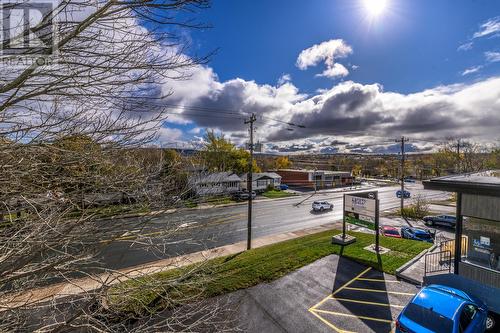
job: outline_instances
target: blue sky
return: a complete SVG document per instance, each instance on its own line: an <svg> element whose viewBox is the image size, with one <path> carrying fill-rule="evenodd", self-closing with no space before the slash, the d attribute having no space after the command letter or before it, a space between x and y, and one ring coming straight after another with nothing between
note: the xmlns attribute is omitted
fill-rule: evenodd
<svg viewBox="0 0 500 333"><path fill-rule="evenodd" d="M318 118L331 125L327 130L309 128L306 133L284 132L275 124L261 124L266 129L260 138L270 146L286 149L296 146L312 146L315 152L331 138L350 144L332 148L351 152L350 146L363 146L366 152L378 150L381 142L370 143L361 138L408 134L423 142L428 139L429 144L418 144L423 149L429 149L438 137L453 136L491 143L500 138L500 130L492 128L492 124L500 125L500 97L490 93L500 89L497 79L500 73L500 1L430 0L387 0L384 10L377 16L367 10L366 0L314 0L310 1L280 0L215 0L211 8L200 12L199 21L211 24L213 28L190 32L191 48L190 55L206 53L218 49L210 62L199 70L205 73L205 80L195 73L191 88L205 85L204 93L189 93L189 83L171 83L169 87L174 91L173 101L188 107L194 106L265 114L289 121L302 121L313 127ZM207 128L216 128L237 141L245 136L244 128L226 125L227 121L207 122L199 118L186 116L183 121L176 118L165 126L177 131L176 140L190 141ZM422 108L419 113L428 120L427 127L408 123L419 118L408 106L412 103ZM492 118L488 124L480 120L467 131L468 117L481 120ZM457 118L437 134L435 124L445 124L445 119ZM334 75L317 76L330 68L335 68ZM319 46L299 60L301 52L315 46ZM484 100L478 100L476 95L481 91L488 91ZM351 102L339 103L339 94ZM329 108L324 107L336 97L337 101ZM335 123L342 127L335 131Z"/></svg>

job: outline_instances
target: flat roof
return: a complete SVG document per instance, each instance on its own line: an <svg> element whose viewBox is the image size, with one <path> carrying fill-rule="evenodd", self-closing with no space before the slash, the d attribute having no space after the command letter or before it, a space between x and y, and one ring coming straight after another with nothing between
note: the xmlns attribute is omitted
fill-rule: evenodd
<svg viewBox="0 0 500 333"><path fill-rule="evenodd" d="M435 178L423 182L424 188L431 190L439 190L451 192L457 192L471 194L480 194L494 196L500 196L500 170L490 170L488 171L467 174L453 175Z"/></svg>

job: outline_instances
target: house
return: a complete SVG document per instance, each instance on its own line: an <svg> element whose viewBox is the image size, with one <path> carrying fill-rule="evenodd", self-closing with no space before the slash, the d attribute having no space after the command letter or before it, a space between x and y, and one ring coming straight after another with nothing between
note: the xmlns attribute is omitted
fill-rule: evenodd
<svg viewBox="0 0 500 333"><path fill-rule="evenodd" d="M425 189L442 191L455 192L457 197L455 239L448 242L447 246L440 245L442 252L427 254L429 261L433 255L440 257L440 261L448 257L447 271L441 274L424 276L424 284L436 283L446 285L460 289L478 297L486 303L489 310L499 314L500 310L500 171L489 171L474 174L456 175L436 178L422 182Z"/></svg>
<svg viewBox="0 0 500 333"><path fill-rule="evenodd" d="M292 169L281 169L276 171L282 178L281 182L290 186L323 189L344 186L349 186L353 184L354 178L351 174L351 172L322 170L312 170L302 169L298 170Z"/></svg>
<svg viewBox="0 0 500 333"><path fill-rule="evenodd" d="M193 189L197 195L201 196L218 195L231 194L241 190L241 178L237 174L230 172L219 172L215 173L201 173L197 175L190 178L190 182Z"/></svg>
<svg viewBox="0 0 500 333"><path fill-rule="evenodd" d="M273 172L267 172L263 173L252 173L252 190L258 192L262 192L266 190L270 185L274 188L278 188L281 184L282 177L278 174ZM240 176L241 180L241 189L247 189L247 179L248 175L247 173Z"/></svg>

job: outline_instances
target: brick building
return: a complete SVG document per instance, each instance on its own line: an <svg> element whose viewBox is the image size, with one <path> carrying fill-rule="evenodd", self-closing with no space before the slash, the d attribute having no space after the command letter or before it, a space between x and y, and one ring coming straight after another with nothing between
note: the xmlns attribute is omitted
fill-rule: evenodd
<svg viewBox="0 0 500 333"><path fill-rule="evenodd" d="M353 184L354 178L350 172L321 170L309 170L303 169L299 170L289 169L281 169L275 172L282 177L281 181L282 183L292 187L302 187L313 188L316 186L317 189L334 188L334 187L349 186Z"/></svg>

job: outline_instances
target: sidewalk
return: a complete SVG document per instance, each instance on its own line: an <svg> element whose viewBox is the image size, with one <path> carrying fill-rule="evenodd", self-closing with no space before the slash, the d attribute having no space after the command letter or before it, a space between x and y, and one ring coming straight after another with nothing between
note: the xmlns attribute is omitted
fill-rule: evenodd
<svg viewBox="0 0 500 333"><path fill-rule="evenodd" d="M13 294L9 297L0 301L0 312L9 308L22 305L27 303L31 304L68 296L80 294L101 288L104 285L108 286L122 282L131 279L185 266L191 264L198 263L215 258L239 253L246 250L246 241L242 241L237 243L171 258L164 259L137 266L124 269L96 275L90 275L85 278L73 279L63 283L59 283L20 294ZM341 223L329 223L320 226L291 232L257 238L252 241L252 247L257 248L276 243L308 235L330 230Z"/></svg>
<svg viewBox="0 0 500 333"><path fill-rule="evenodd" d="M435 245L434 246L424 251L412 260L398 269L396 272L397 277L410 282L414 283L418 285L422 285L425 274L425 258L427 254L436 253L440 251L439 246Z"/></svg>

